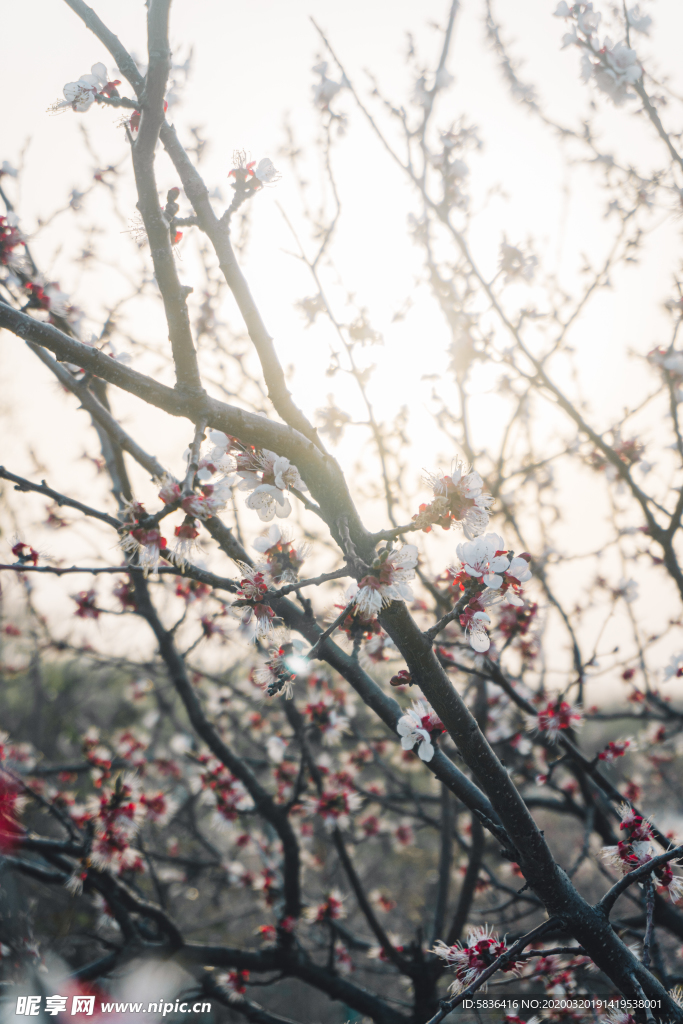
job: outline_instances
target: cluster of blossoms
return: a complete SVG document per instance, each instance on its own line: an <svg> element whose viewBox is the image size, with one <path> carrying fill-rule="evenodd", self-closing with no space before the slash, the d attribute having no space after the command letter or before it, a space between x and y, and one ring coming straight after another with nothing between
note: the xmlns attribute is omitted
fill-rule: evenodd
<svg viewBox="0 0 683 1024"><path fill-rule="evenodd" d="M253 808L253 803L242 783L231 774L220 761L209 755L200 755L198 759L203 768L199 777L202 794L202 802L214 808L214 823L222 828L236 820L239 813Z"/></svg>
<svg viewBox="0 0 683 1024"><path fill-rule="evenodd" d="M530 719L529 728L545 734L554 742L562 731L580 727L583 722L583 715L580 707L571 705L563 700L549 701L536 715Z"/></svg>
<svg viewBox="0 0 683 1024"><path fill-rule="evenodd" d="M181 568L192 561L196 561L204 554L198 542L199 532L196 520L191 516L187 516L181 525L175 527L176 542L172 551L173 562Z"/></svg>
<svg viewBox="0 0 683 1024"><path fill-rule="evenodd" d="M600 90L608 94L616 105L621 105L634 94L628 88L642 78L642 68L638 62L636 51L630 48L625 41L615 43L607 36L601 43L597 34L602 15L594 10L592 2L569 5L565 0L561 0L554 12L555 16L572 20L571 30L563 38L563 48L572 45L582 48L582 78L586 82L592 79ZM650 18L645 19L634 16L635 8L630 12L629 26L637 31L646 31L649 26Z"/></svg>
<svg viewBox="0 0 683 1024"><path fill-rule="evenodd" d="M8 212L6 216L0 216L0 265L9 267L10 271L23 269L26 261L24 252L16 252L19 246L25 247L25 240L18 226L18 219L13 212Z"/></svg>
<svg viewBox="0 0 683 1024"><path fill-rule="evenodd" d="M307 798L306 805L310 814L321 819L328 831L332 832L335 828L344 829L348 828L353 814L361 805L362 801L360 796L349 785L335 780L332 786L326 788L316 797Z"/></svg>
<svg viewBox="0 0 683 1024"><path fill-rule="evenodd" d="M225 509L232 495L233 479L224 476L215 481L199 481L200 494L194 492L182 499L181 506L189 517L196 517L203 521L210 518Z"/></svg>
<svg viewBox="0 0 683 1024"><path fill-rule="evenodd" d="M466 944L458 943L450 947L441 941L437 942L432 951L446 962L455 972L455 979L449 990L453 995L462 991L479 978L482 973L500 956L507 952L508 948L504 940L500 940L488 926L480 926L469 931ZM505 972L517 971L517 961L510 960L502 965L500 969Z"/></svg>
<svg viewBox="0 0 683 1024"><path fill-rule="evenodd" d="M305 492L307 488L296 467L285 457L268 450L244 445L236 438L217 431L211 431L209 436L214 446L207 456L213 464L224 463L227 457L232 459L237 474L241 479L237 489L251 492L245 506L256 511L263 522L270 522L274 517L287 519L292 510L288 495L291 487Z"/></svg>
<svg viewBox="0 0 683 1024"><path fill-rule="evenodd" d="M332 695L323 694L319 699L308 703L305 708L306 718L316 727L320 734L323 743L328 746L333 746L339 743L342 737L349 729L349 720L347 716L340 713L337 709L336 703Z"/></svg>
<svg viewBox="0 0 683 1024"><path fill-rule="evenodd" d="M404 545L399 549L385 548L378 555L371 567L373 572L362 578L354 598L354 602L361 616L368 618L376 617L382 609L394 600L413 600L413 594L408 582L414 579L418 556L417 548L413 545Z"/></svg>
<svg viewBox="0 0 683 1024"><path fill-rule="evenodd" d="M460 543L456 549L462 568L451 572L453 586L459 588L467 602L460 616L460 623L468 631L470 646L479 653L485 653L490 647L490 641L486 631L486 624L492 621L484 608L505 598L508 604L517 607L524 606L522 585L532 577L528 564L531 556L526 553L516 557L505 548L503 538L496 534L489 533L472 541Z"/></svg>
<svg viewBox="0 0 683 1024"><path fill-rule="evenodd" d="M293 685L298 673L306 668L302 654L305 645L299 640L287 640L278 646L270 650L268 659L265 664L255 670L253 676L255 683L264 689L266 696L271 697L279 693L283 693L286 699L291 699L293 695Z"/></svg>
<svg viewBox="0 0 683 1024"><path fill-rule="evenodd" d="M253 640L271 638L274 630L273 620L275 616L273 609L263 600L270 588L271 579L266 566L262 564L251 567L245 563L237 562L238 567L243 574L237 594L238 598L245 606L241 616L242 626L249 626L253 622Z"/></svg>
<svg viewBox="0 0 683 1024"><path fill-rule="evenodd" d="M244 151L235 151L233 155L234 166L227 176L235 179L231 186L239 193L247 194L257 191L266 184L270 184L279 180L281 176L273 164L271 158L263 158L259 162L253 161L248 162Z"/></svg>
<svg viewBox="0 0 683 1024"><path fill-rule="evenodd" d="M609 741L605 749L598 754L598 759L608 764L613 762L627 753L635 752L638 748L636 742L631 738L625 738L627 739L615 741Z"/></svg>
<svg viewBox="0 0 683 1024"><path fill-rule="evenodd" d="M572 957L568 960L555 954L550 953L533 958L527 965L521 977L542 983L548 998L555 1000L562 1000L577 993L578 986L577 969L581 967L590 967L592 962L589 958L581 955Z"/></svg>
<svg viewBox="0 0 683 1024"><path fill-rule="evenodd" d="M14 782L3 775L0 779L0 851L4 854L15 848L24 832L18 820L26 804L26 798L20 792L18 787Z"/></svg>
<svg viewBox="0 0 683 1024"><path fill-rule="evenodd" d="M445 729L437 714L425 700L413 701L412 707L400 718L397 724L397 732L401 739L401 745L404 750L413 750L418 743L417 753L421 760L428 762L432 760L435 752L434 741Z"/></svg>
<svg viewBox="0 0 683 1024"><path fill-rule="evenodd" d="M167 551L167 542L157 527L146 528L139 524L147 517L147 512L142 502L132 501L126 505L124 524L119 543L125 553L137 556L138 564L143 568L145 577L152 573L157 573L162 551Z"/></svg>
<svg viewBox="0 0 683 1024"><path fill-rule="evenodd" d="M649 862L653 858L652 831L651 824L626 803L618 809L622 819L620 827L623 837L616 846L607 846L602 848L601 855L606 862L618 868L625 874ZM655 868L656 884L659 889L667 891L672 901L677 901L683 897L683 877L674 875L669 862Z"/></svg>
<svg viewBox="0 0 683 1024"><path fill-rule="evenodd" d="M89 828L95 832L89 857L91 862L96 868L118 874L129 872L144 872L145 864L141 853L131 844L145 815L146 808L141 796L139 781L131 775L119 775L113 788L103 788L99 797L92 796L83 804L73 803L68 809L71 818L80 829ZM72 891L78 891L82 883L82 873L76 872L71 881Z"/></svg>
<svg viewBox="0 0 683 1024"><path fill-rule="evenodd" d="M18 227L18 221L14 213L9 212L6 217L0 217L0 266L7 265L9 273L4 282L20 291L22 304L24 293L26 302L23 308L33 310L47 312L50 324L62 320L67 322L74 336L80 337L83 315L82 311L72 303L69 297L56 282L47 282L42 275L34 273L33 266L26 252L20 253L16 251L18 245L26 243ZM80 368L67 363L74 373L79 372ZM84 344L92 344L92 340L82 339Z"/></svg>
<svg viewBox="0 0 683 1024"><path fill-rule="evenodd" d="M536 635L529 632L538 614L538 606L535 602L530 604L526 604L522 607L509 604L502 605L498 621L498 629L502 635L508 641L516 640L520 653L525 660L532 660L538 655L538 639Z"/></svg>
<svg viewBox="0 0 683 1024"><path fill-rule="evenodd" d="M216 980L218 985L227 993L229 1002L234 1003L241 1003L246 993L246 985L249 981L250 973L248 970L233 970L219 974Z"/></svg>
<svg viewBox="0 0 683 1024"><path fill-rule="evenodd" d="M412 517L414 524L425 532L430 532L433 526L437 525L448 531L454 524L461 526L466 537L472 539L482 534L488 526L492 496L483 490L483 480L475 470L465 473L465 465L457 460L449 475L441 474L427 474L427 482L432 486L434 497L430 504L421 504L418 513Z"/></svg>
<svg viewBox="0 0 683 1024"><path fill-rule="evenodd" d="M291 487L305 492L307 488L296 467L286 458L268 450L244 445L239 439L213 429L209 434L210 448L199 458L195 481L197 490L183 496L178 482L167 473L157 481L160 499L167 505L180 505L188 516L186 536L182 533L176 533L183 540L193 540L196 535L191 534L193 518L205 520L224 510L232 495L233 488L251 492L245 506L256 511L263 522L270 522L274 517L287 518L292 510L288 495ZM272 533L256 542L256 548L264 552L273 549L268 556L275 568L281 562L281 569L273 578L293 579L305 556L304 548L295 549L283 535ZM185 459L190 460L190 449L185 451Z"/></svg>
<svg viewBox="0 0 683 1024"><path fill-rule="evenodd" d="M105 96L110 97L119 95L116 88L121 80L109 81L106 66L98 62L91 67L91 73L82 75L76 82L67 83L63 90L64 100L55 104L51 109L55 111L60 109L69 107L76 112L84 112L90 109L98 96Z"/></svg>
<svg viewBox="0 0 683 1024"><path fill-rule="evenodd" d="M329 921L343 919L346 915L343 905L343 896L339 890L333 889L328 893L323 901L319 905L315 906L306 907L304 911L304 916L310 923L323 924Z"/></svg>
<svg viewBox="0 0 683 1024"><path fill-rule="evenodd" d="M347 613L340 624L339 628L352 643L358 643L363 640L369 640L364 649L366 657L371 643L383 635L383 630L375 614L371 612L363 612L355 602L358 591L357 584L353 583L346 591L343 604L335 603L334 608L340 613L347 609Z"/></svg>
<svg viewBox="0 0 683 1024"><path fill-rule="evenodd" d="M254 549L263 555L272 579L281 583L297 582L299 571L308 553L308 544L294 546L294 542L288 536L276 523L269 528L267 535L257 538L253 544Z"/></svg>

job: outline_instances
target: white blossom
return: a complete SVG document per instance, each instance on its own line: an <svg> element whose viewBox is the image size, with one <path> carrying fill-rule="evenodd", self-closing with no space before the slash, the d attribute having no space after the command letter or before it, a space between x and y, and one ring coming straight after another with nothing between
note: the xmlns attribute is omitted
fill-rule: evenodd
<svg viewBox="0 0 683 1024"><path fill-rule="evenodd" d="M308 490L297 468L285 457L264 449L260 457L261 472L249 469L238 469L238 475L243 477L238 489L252 491L245 503L247 507L257 511L260 519L265 522L270 522L274 517L285 518L289 516L292 510L288 495L288 491L292 486L299 490Z"/></svg>
<svg viewBox="0 0 683 1024"><path fill-rule="evenodd" d="M283 536L282 531L277 524L273 524L269 529L266 535L258 537L253 543L253 548L260 553L264 553L281 541Z"/></svg>
<svg viewBox="0 0 683 1024"><path fill-rule="evenodd" d="M652 22L652 18L648 14L641 13L639 5L637 4L627 11L627 15L628 23L631 29L644 35L648 35Z"/></svg>
<svg viewBox="0 0 683 1024"><path fill-rule="evenodd" d="M280 173L275 167L269 158L262 158L254 169L254 176L259 179L262 183L267 184L275 182L281 177Z"/></svg>
<svg viewBox="0 0 683 1024"><path fill-rule="evenodd" d="M628 86L638 81L642 75L642 68L638 62L636 51L630 48L623 42L612 44L610 39L606 36L602 50L604 63L593 64L592 68L593 78L600 89L608 94L616 105L621 105L631 94L628 90Z"/></svg>
<svg viewBox="0 0 683 1024"><path fill-rule="evenodd" d="M487 633L485 624L489 624L491 620L488 614L482 611L476 611L470 618L468 624L469 638L470 646L478 653L484 653L490 649L490 640Z"/></svg>
<svg viewBox="0 0 683 1024"><path fill-rule="evenodd" d="M507 571L510 565L509 559L498 552L505 552L504 539L495 533L489 533L484 536L458 545L456 551L466 573L470 576L476 578L481 578L485 585L493 590L501 587L504 581L500 573ZM518 559L514 561L524 563L524 569L528 571L528 565L524 559ZM527 579L531 576L529 572Z"/></svg>
<svg viewBox="0 0 683 1024"><path fill-rule="evenodd" d="M408 544L399 549L391 550L385 559L378 565L373 567L373 574L362 578L354 600L362 616L370 618L376 615L393 600L413 600L413 592L408 584L415 576L415 566L417 565L418 553L416 546Z"/></svg>
<svg viewBox="0 0 683 1024"><path fill-rule="evenodd" d="M92 66L90 74L82 75L78 81L67 83L63 90L64 100L57 104L57 108L70 107L75 111L84 112L88 110L95 100L95 96L108 84L107 70L103 63L97 63Z"/></svg>
<svg viewBox="0 0 683 1024"><path fill-rule="evenodd" d="M397 724L397 732L401 739L401 745L404 750L411 750L419 743L417 752L420 759L426 762L431 761L434 755L435 749L431 741L431 731L436 728L442 729L441 723L435 712L426 701L419 700L414 702L408 712L400 718Z"/></svg>

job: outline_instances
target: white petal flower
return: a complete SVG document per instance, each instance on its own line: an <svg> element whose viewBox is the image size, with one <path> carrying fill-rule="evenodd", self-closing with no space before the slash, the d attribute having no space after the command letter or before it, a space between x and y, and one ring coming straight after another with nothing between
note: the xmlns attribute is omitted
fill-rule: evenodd
<svg viewBox="0 0 683 1024"><path fill-rule="evenodd" d="M649 15L641 13L638 3L635 6L628 10L627 17L629 26L635 31L648 36L652 23L652 19Z"/></svg>
<svg viewBox="0 0 683 1024"><path fill-rule="evenodd" d="M366 618L371 618L379 614L383 605L383 595L379 586L370 585L366 584L358 589L355 600L356 605L361 615Z"/></svg>
<svg viewBox="0 0 683 1024"><path fill-rule="evenodd" d="M268 550L276 544L282 539L282 532L279 526L275 524L270 527L266 536L258 537L252 545L254 549L262 553Z"/></svg>
<svg viewBox="0 0 683 1024"><path fill-rule="evenodd" d="M487 587L492 589L496 589L500 588L503 582L503 578L496 574L491 572L484 575L483 580Z"/></svg>
<svg viewBox="0 0 683 1024"><path fill-rule="evenodd" d="M237 489L244 491L247 490L254 490L261 482L261 476L257 472L248 470L238 470L238 474L242 479Z"/></svg>
<svg viewBox="0 0 683 1024"><path fill-rule="evenodd" d="M269 758L273 763L280 764L284 758L285 751L288 745L287 741L278 736L270 736L266 742L266 746Z"/></svg>
<svg viewBox="0 0 683 1024"><path fill-rule="evenodd" d="M497 589L503 584L503 578L497 574L506 571L510 563L506 557L496 553L505 549L503 538L496 534L490 533L483 536L477 537L474 541L464 542L458 545L456 551L466 573L473 578L482 578L487 587Z"/></svg>
<svg viewBox="0 0 683 1024"><path fill-rule="evenodd" d="M297 467L291 464L286 457L280 456L275 459L273 466L273 474L276 487L285 490L294 487L300 490L307 490L306 486L300 476Z"/></svg>
<svg viewBox="0 0 683 1024"><path fill-rule="evenodd" d="M483 612L475 612L471 619L470 626L470 634L469 641L472 648L479 653L484 653L490 648L490 641L484 624L491 621L487 613Z"/></svg>
<svg viewBox="0 0 683 1024"><path fill-rule="evenodd" d="M514 557L511 561L507 571L508 575L512 575L521 583L526 582L533 577L529 569L528 563L526 559L519 557Z"/></svg>
<svg viewBox="0 0 683 1024"><path fill-rule="evenodd" d="M408 712L400 718L397 724L397 734L402 737L401 741L402 749L411 750L419 743L417 754L421 760L428 762L433 758L435 750L431 740L431 730L435 728L443 728L436 714L426 701L416 701Z"/></svg>
<svg viewBox="0 0 683 1024"><path fill-rule="evenodd" d="M91 74L82 75L77 82L68 83L64 86L63 93L65 100L56 106L61 107L70 106L78 112L86 112L93 103L98 92L98 88L103 89L107 84L107 74L106 67L100 62L91 67Z"/></svg>
<svg viewBox="0 0 683 1024"><path fill-rule="evenodd" d="M270 158L262 158L254 169L254 176L265 184L275 182L281 177L280 173L273 164Z"/></svg>
<svg viewBox="0 0 683 1024"><path fill-rule="evenodd" d="M415 576L415 568L418 558L418 552L415 545L405 544L402 548L391 550L382 563L373 567L373 574L364 577L355 598L355 603L364 617L373 617L379 613L383 606L387 605L393 600L413 600L413 592L408 584Z"/></svg>

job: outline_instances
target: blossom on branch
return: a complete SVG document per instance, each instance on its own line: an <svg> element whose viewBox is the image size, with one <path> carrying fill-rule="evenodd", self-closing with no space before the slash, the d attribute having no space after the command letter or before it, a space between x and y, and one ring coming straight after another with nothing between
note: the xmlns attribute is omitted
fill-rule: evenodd
<svg viewBox="0 0 683 1024"><path fill-rule="evenodd" d="M445 731L444 727L437 714L426 701L420 700L414 702L411 708L399 720L396 727L397 732L401 739L401 745L404 750L411 750L419 743L417 753L421 760L428 762L432 760L435 750L432 740Z"/></svg>
<svg viewBox="0 0 683 1024"><path fill-rule="evenodd" d="M77 595L73 595L73 599L76 603L78 607L75 613L78 617L95 619L99 618L100 611L96 606L96 593L94 589L86 591L80 591Z"/></svg>
<svg viewBox="0 0 683 1024"><path fill-rule="evenodd" d="M601 851L601 856L607 863L619 868L625 874L634 869L643 865L652 859L652 829L650 823L627 804L622 804L619 809L619 813L622 819L620 827L623 837L616 846L604 846Z"/></svg>
<svg viewBox="0 0 683 1024"><path fill-rule="evenodd" d="M225 509L232 495L233 478L223 477L215 483L199 483L201 494L194 493L182 499L181 506L188 516L193 516L203 520L210 518Z"/></svg>
<svg viewBox="0 0 683 1024"><path fill-rule="evenodd" d="M478 653L484 653L490 649L490 640L486 631L487 626L491 621L490 617L480 606L480 601L472 601L465 608L459 619L460 623L468 632L470 646Z"/></svg>
<svg viewBox="0 0 683 1024"><path fill-rule="evenodd" d="M263 522L270 522L274 517L285 518L289 516L292 510L288 495L290 487L303 491L308 490L297 469L286 457L277 455L266 449L243 450L237 458L237 473L242 479L237 489L252 492L246 500L246 506L256 511Z"/></svg>
<svg viewBox="0 0 683 1024"><path fill-rule="evenodd" d="M483 490L483 480L475 470L465 472L465 465L459 460L455 460L450 475L428 473L425 480L432 486L434 497L431 503L420 505L419 512L412 517L414 524L425 532L430 532L435 524L448 531L452 525L461 526L466 537L472 539L482 534L488 525L491 505L493 501L492 496Z"/></svg>
<svg viewBox="0 0 683 1024"><path fill-rule="evenodd" d="M373 573L362 578L355 599L355 603L361 615L371 617L378 615L382 609L394 600L413 600L413 593L408 584L415 576L418 554L416 546L408 544L398 549L385 548L372 565Z"/></svg>
<svg viewBox="0 0 683 1024"><path fill-rule="evenodd" d="M582 49L582 67L581 76L585 83L592 79L600 90L608 94L617 107L634 95L628 88L642 78L643 70L638 61L636 52L624 41L615 43L607 35L601 43L597 35L601 14L593 10L593 3L577 3L570 6L562 0L554 12L555 16L572 20L572 31L564 35L563 46L576 45ZM633 27L638 31L648 32L650 18L641 16L637 8L633 8L631 13L636 24L643 28ZM627 15L630 25L631 16Z"/></svg>
<svg viewBox="0 0 683 1024"><path fill-rule="evenodd" d="M305 715L320 731L323 743L328 746L333 746L339 743L342 737L349 729L349 720L347 716L340 714L334 705L333 701L323 695L320 700L308 703L305 708Z"/></svg>
<svg viewBox="0 0 683 1024"><path fill-rule="evenodd" d="M173 560L180 568L192 561L201 558L203 553L197 541L199 534L195 520L191 517L186 517L185 521L179 526L175 527L175 534L177 541L172 551Z"/></svg>
<svg viewBox="0 0 683 1024"><path fill-rule="evenodd" d="M22 270L26 264L25 252L19 253L14 251L20 246L25 247L25 240L18 226L18 220L15 213L9 212L4 216L0 216L0 265L8 266L10 270Z"/></svg>
<svg viewBox="0 0 683 1024"><path fill-rule="evenodd" d="M442 941L438 941L431 951L443 959L449 968L453 968L455 972L455 979L448 990L455 995L462 991L479 978L482 973L500 956L506 952L508 948L504 940L500 940L489 926L478 926L469 931L466 944L459 942L452 946L448 946ZM499 967L504 972L517 972L517 961L510 960Z"/></svg>
<svg viewBox="0 0 683 1024"><path fill-rule="evenodd" d="M288 640L277 647L271 649L268 661L262 666L254 671L253 679L257 685L262 686L267 696L271 697L282 692L287 700L293 697L293 685L297 675L295 668L299 669L299 663L305 663L302 654L305 645L300 640Z"/></svg>
<svg viewBox="0 0 683 1024"><path fill-rule="evenodd" d="M565 731L572 728L580 727L583 723L583 714L580 707L576 705L572 706L567 701L559 700L549 702L544 708L539 711L536 717L530 719L530 728L546 734L552 741L556 741L561 731Z"/></svg>
<svg viewBox="0 0 683 1024"><path fill-rule="evenodd" d="M150 573L154 574L157 572L162 550L168 546L166 540L157 528L146 529L138 526L126 533L120 542L124 551L137 553L139 565L143 568L145 579Z"/></svg>
<svg viewBox="0 0 683 1024"><path fill-rule="evenodd" d="M265 556L269 572L273 579L282 583L295 582L298 578L298 572L308 553L308 545L304 544L295 548L294 543L285 532L276 523L269 528L267 535L257 538L252 545L256 551Z"/></svg>
<svg viewBox="0 0 683 1024"><path fill-rule="evenodd" d="M263 185L273 183L279 180L281 175L269 158L262 158L257 165L256 161L247 161L246 153L242 151L234 151L233 158L235 165L227 175L235 179L232 186L240 196L246 196L260 189Z"/></svg>
<svg viewBox="0 0 683 1024"><path fill-rule="evenodd" d="M361 799L359 795L346 787L324 789L318 797L307 799L306 805L310 813L322 819L328 831L332 831L337 827L341 829L347 828L350 823L352 813L360 807Z"/></svg>
<svg viewBox="0 0 683 1024"><path fill-rule="evenodd" d="M323 924L329 921L342 919L347 915L343 906L343 896L339 890L333 889L327 895L323 902L315 907L307 907L304 911L304 918L311 923Z"/></svg>
<svg viewBox="0 0 683 1024"><path fill-rule="evenodd" d="M25 564L29 562L36 566L39 558L39 553L30 545L21 541L17 540L13 545L11 549L12 553L20 564Z"/></svg>
<svg viewBox="0 0 683 1024"><path fill-rule="evenodd" d="M612 763L618 758L624 756L627 752L631 753L637 750L637 745L631 737L626 739L617 741L609 741L605 749L598 754L598 759L606 763Z"/></svg>
<svg viewBox="0 0 683 1024"><path fill-rule="evenodd" d="M98 95L113 96L116 92L116 86L120 84L120 80L109 82L107 74L107 70L104 64L96 63L91 68L91 73L82 75L78 81L67 83L63 90L64 100L56 104L53 109L57 110L61 108L71 107L75 112L84 112L89 110Z"/></svg>
<svg viewBox="0 0 683 1024"><path fill-rule="evenodd" d="M253 637L254 641L261 639L268 639L272 637L274 629L273 621L275 614L272 608L267 604L263 603L263 599L270 588L270 577L265 566L260 564L252 568L245 563L237 563L243 574L237 595L247 606L241 614L242 625L247 626L254 620Z"/></svg>
<svg viewBox="0 0 683 1024"><path fill-rule="evenodd" d="M654 852L651 841L653 836L651 824L627 804L622 804L618 811L622 819L620 827L623 837L616 846L607 846L602 848L601 855L605 861L621 870L624 875L652 860ZM666 863L653 868L654 882L660 891L666 892L674 903L683 897L683 877L674 875L670 863Z"/></svg>

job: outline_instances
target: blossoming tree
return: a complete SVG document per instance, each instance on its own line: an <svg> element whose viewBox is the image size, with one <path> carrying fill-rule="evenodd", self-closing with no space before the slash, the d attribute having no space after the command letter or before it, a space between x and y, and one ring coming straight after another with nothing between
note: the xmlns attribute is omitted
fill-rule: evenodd
<svg viewBox="0 0 683 1024"><path fill-rule="evenodd" d="M298 1000L305 1018L437 1024L486 984L565 999L551 1020L683 1020L675 957L683 936L683 846L653 816L674 776L683 714L673 687L683 674L681 655L660 666L662 640L680 632L683 443L679 424L683 355L676 347L683 300L671 300L672 339L642 359L655 390L603 429L555 371L578 315L640 244L641 220L654 204L673 218L680 211L683 156L658 111L676 98L641 65L632 37L648 33L651 19L636 7L611 12L613 43L592 4L559 4L554 16L567 27L563 45L580 49L583 78L600 101L644 116L661 164L647 175L602 151L589 123L576 130L554 123L517 73L491 6L486 6L489 39L514 97L574 151L572 158L603 167L618 226L611 255L574 300L548 279L544 309L515 308L507 289L536 278L538 257L503 240L497 273L487 278L473 253L467 158L479 143L468 123L437 124L438 101L452 83L447 66L459 4L450 5L435 67L417 66L412 107L397 107L374 90L380 113L367 106L324 34L314 87L332 207L309 217L314 255L300 250L314 293L298 304L309 324L325 319L337 340L331 372L351 375L364 404L385 521L374 532L366 524L363 486L328 450L354 422L332 399L314 421L297 404L240 264L236 235L257 195L280 178L272 160L237 153L228 177L234 194L222 212L200 173L201 140L190 150L169 120L169 0L147 3L148 63L145 70L84 0L65 0L115 62L115 74L100 62L65 88L53 110L88 117L105 107L120 111L137 194L140 267L150 260L168 334L154 349L158 372L144 372L115 348L117 308L88 340L76 303L40 271L37 239L23 230L10 163L1 165L0 326L30 350L90 417L115 503L99 509L78 482L58 489L20 465L0 467L16 532L4 559L3 635L7 730L0 742L0 841L3 912L0 939L5 981L25 985L58 954L69 990L107 992L133 961L150 957L180 965L183 992L211 996L234 1019L284 1023ZM434 389L435 426L452 453L413 489L401 456L406 423L383 424L374 411L362 350L380 340L365 309L344 320L327 296L325 262L341 213L333 169L342 95L368 124L417 196L412 228L432 297L449 326L452 395ZM610 547L620 564L647 562L653 589L672 605L660 634L645 635L634 612L636 581L595 576L582 607L566 607L557 584L552 468L569 463L609 496ZM120 392L189 426L182 473L162 463L115 412ZM497 451L476 441L474 380L490 371L509 414ZM73 566L43 550L33 535L42 528L75 532L88 519L98 524L100 553ZM60 633L58 612L41 613L35 595L54 576L72 608L77 633ZM232 293L259 364L255 373L237 334L226 337L218 309L223 288ZM532 423L544 400L563 418L565 443L558 452L541 446ZM598 654L625 694L626 706L585 705L597 691ZM631 423L646 405L663 411L647 463ZM197 303L179 275L177 247L198 239ZM156 178L160 143L180 184L160 195ZM621 647L603 651L600 638L616 614L629 632ZM112 165L94 180L115 193L125 171ZM566 1008L566 999L586 994L603 1000L604 1009ZM591 645L581 619L587 609L605 620ZM51 503L33 522L25 504L33 494ZM301 174L292 136L284 158L293 177ZM51 931L45 907L68 923ZM551 659L569 641L568 660Z"/></svg>

